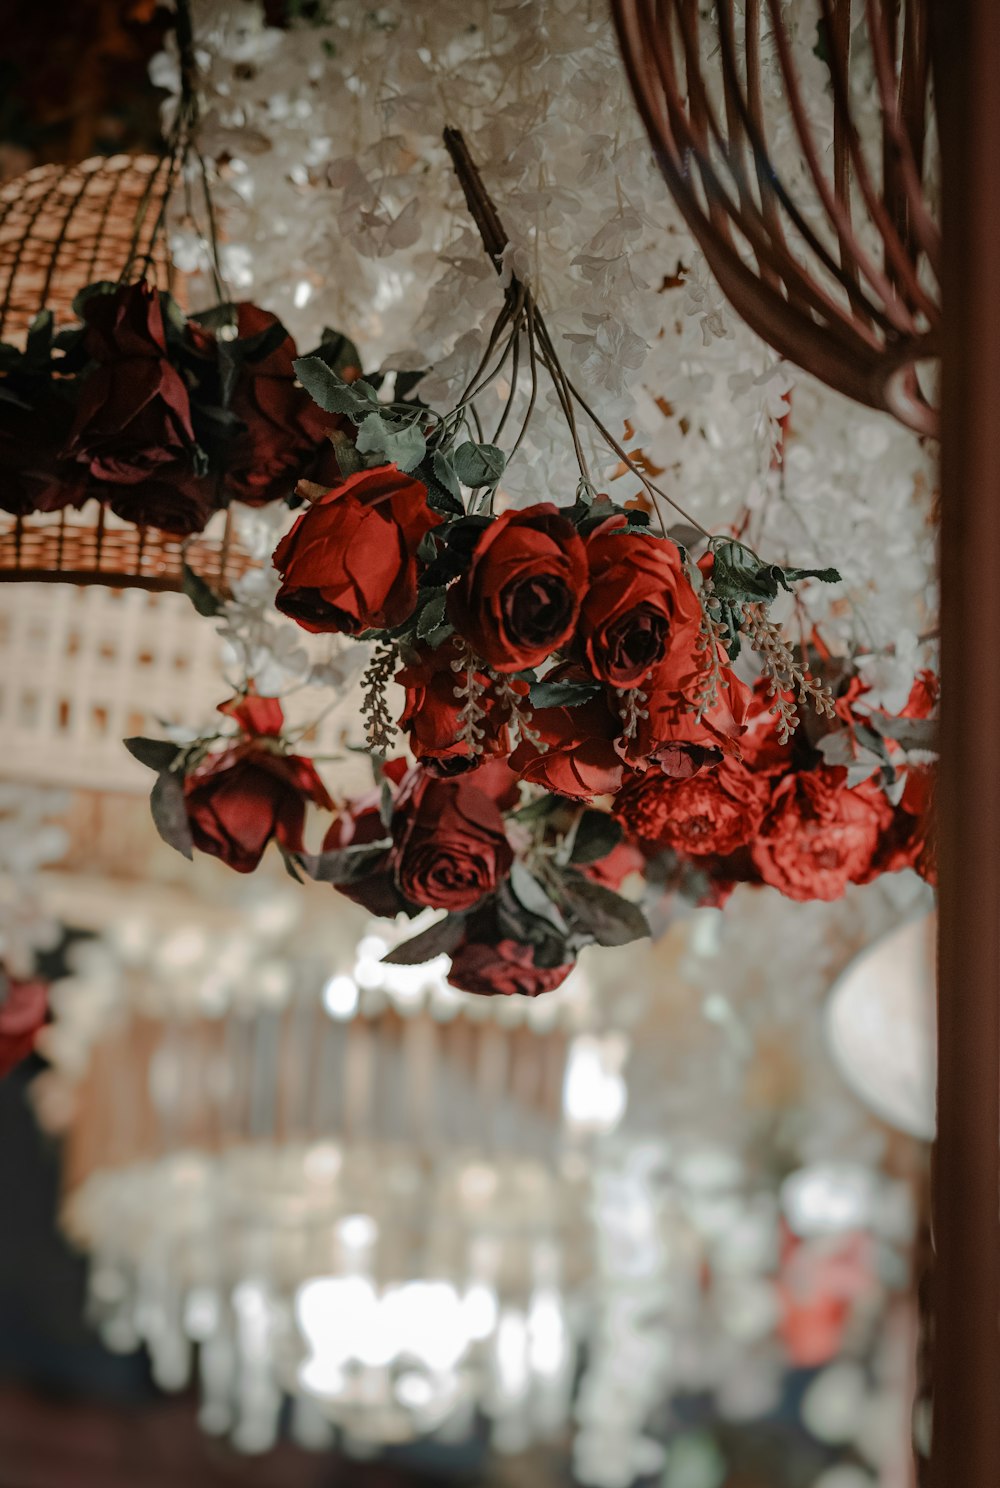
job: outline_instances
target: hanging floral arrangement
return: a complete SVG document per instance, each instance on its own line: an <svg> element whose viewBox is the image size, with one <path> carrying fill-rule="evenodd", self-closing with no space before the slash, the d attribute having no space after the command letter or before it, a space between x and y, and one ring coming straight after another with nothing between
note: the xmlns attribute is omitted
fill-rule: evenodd
<svg viewBox="0 0 1000 1488"><path fill-rule="evenodd" d="M714 536L687 515L601 423L563 368L533 293L506 263L506 235L459 134L446 130L445 142L505 294L482 361L455 406L442 413L421 400L421 374L355 377L359 356L343 336L329 334L315 355L295 361L294 373L321 413L337 423L328 438L340 472L334 482L300 481L297 518L274 552L277 610L308 632L352 637L370 648L361 704L375 779L371 797L334 804L311 761L295 753L277 701L254 696L253 683L220 710L235 726L189 744L131 739L131 752L159 773L152 803L161 834L184 852L206 851L247 873L274 838L292 874L326 882L380 915L447 914L390 955L414 963L447 952L453 984L471 991L538 993L559 985L585 944L620 945L649 932L647 917L625 885L717 904L736 881L771 883L794 898L831 898L882 871L926 861L921 821L931 688L921 682L908 729L864 710L861 678L789 642L771 615L772 602L805 581L838 582L838 572L769 564L733 535ZM567 421L578 463L574 488L517 510L503 507L503 476L523 440L545 377ZM578 430L586 419L641 485L638 497L617 503L592 478ZM477 401L493 384L508 390L487 439ZM314 807L331 814L319 851L305 848L305 815ZM732 668L745 650L757 655L762 679L750 686ZM190 593L205 614L217 609L218 599L191 574ZM403 710L394 716L388 684L402 689ZM401 731L410 758L392 756Z"/></svg>

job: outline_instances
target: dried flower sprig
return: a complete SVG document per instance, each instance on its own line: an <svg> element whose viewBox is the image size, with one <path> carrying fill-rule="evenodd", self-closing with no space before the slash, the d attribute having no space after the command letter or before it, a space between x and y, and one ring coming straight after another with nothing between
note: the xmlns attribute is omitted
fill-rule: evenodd
<svg viewBox="0 0 1000 1488"><path fill-rule="evenodd" d="M467 746L471 756L477 757L483 753L483 741L486 732L483 722L486 712L482 699L488 685L482 681L476 657L468 647L463 647L462 654L451 661L451 668L458 679L454 688L454 697L463 704L457 716L457 740Z"/></svg>
<svg viewBox="0 0 1000 1488"><path fill-rule="evenodd" d="M388 705L386 689L396 670L398 660L397 647L379 642L362 678L363 701L361 707L362 716L365 720L367 745L374 755L385 756L396 734L396 727Z"/></svg>
<svg viewBox="0 0 1000 1488"><path fill-rule="evenodd" d="M761 658L762 671L772 700L771 712L776 716L779 741L785 743L800 722L797 704L812 705L818 714L831 718L835 716L834 698L829 688L815 679L796 658L778 626L768 618L765 605L759 603L742 605L742 626L752 648Z"/></svg>

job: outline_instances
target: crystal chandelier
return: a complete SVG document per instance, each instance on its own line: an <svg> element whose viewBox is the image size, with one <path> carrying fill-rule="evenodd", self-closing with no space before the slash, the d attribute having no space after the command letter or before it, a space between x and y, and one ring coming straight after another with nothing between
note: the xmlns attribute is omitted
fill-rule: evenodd
<svg viewBox="0 0 1000 1488"><path fill-rule="evenodd" d="M420 967L384 966L386 927L325 920L322 937L296 922L295 899L272 891L228 924L207 916L176 927L136 914L78 949L73 975L53 989L54 1020L43 1039L53 1069L36 1083L42 1121L68 1132L65 1229L90 1256L89 1311L107 1345L123 1351L146 1345L158 1384L176 1390L198 1376L201 1426L249 1452L266 1450L278 1437L285 1400L292 1399L291 1430L299 1443L365 1451L432 1433L461 1438L485 1414L497 1449L515 1451L558 1432L566 1422L584 1322L582 1299L592 1264L589 1149L623 1115L626 1034L608 1023L582 972L547 1000L475 999L446 986L444 958Z"/></svg>

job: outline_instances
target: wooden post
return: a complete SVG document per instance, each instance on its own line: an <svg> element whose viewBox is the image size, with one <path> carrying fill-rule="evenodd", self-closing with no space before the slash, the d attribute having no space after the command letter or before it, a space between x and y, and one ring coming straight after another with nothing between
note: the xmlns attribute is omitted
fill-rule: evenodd
<svg viewBox="0 0 1000 1488"><path fill-rule="evenodd" d="M942 137L943 227L945 249L942 420L942 752L938 808L940 867L938 1128L932 1179L933 1277L931 1488L1000 1488L1000 86L1000 0L930 0L935 83Z"/></svg>

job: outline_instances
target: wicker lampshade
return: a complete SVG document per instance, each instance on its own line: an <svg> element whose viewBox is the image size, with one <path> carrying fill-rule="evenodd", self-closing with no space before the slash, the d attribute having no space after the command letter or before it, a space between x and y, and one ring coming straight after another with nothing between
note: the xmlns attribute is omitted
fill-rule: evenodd
<svg viewBox="0 0 1000 1488"><path fill-rule="evenodd" d="M612 10L632 88L666 183L719 284L739 315L781 355L862 404L887 411L921 434L937 433L937 412L916 379L916 364L940 353L940 237L928 183L933 129L930 90L931 56L927 0L911 0L903 7L867 1L856 24L849 0L817 0L816 6L783 7L779 0L750 0L741 8L723 0L700 7L692 0L612 0ZM792 39L805 28L819 72L804 76ZM793 140L800 168L778 162L775 140ZM877 99L878 121L870 128L858 109L867 95ZM871 88L856 88L859 65Z"/></svg>
<svg viewBox="0 0 1000 1488"><path fill-rule="evenodd" d="M82 287L102 279L117 280L134 251L140 259L151 250L154 277L183 302L183 285L172 269L161 235L152 241L169 175L168 157L119 155L89 159L74 166L42 165L0 187L0 340L23 348L31 321L44 309L52 310L57 326L73 323L72 300ZM31 580L179 591L184 558L219 591L251 562L236 543L228 513L215 516L206 532L190 543L170 533L122 522L95 500L81 509L14 517L0 512L0 581Z"/></svg>

